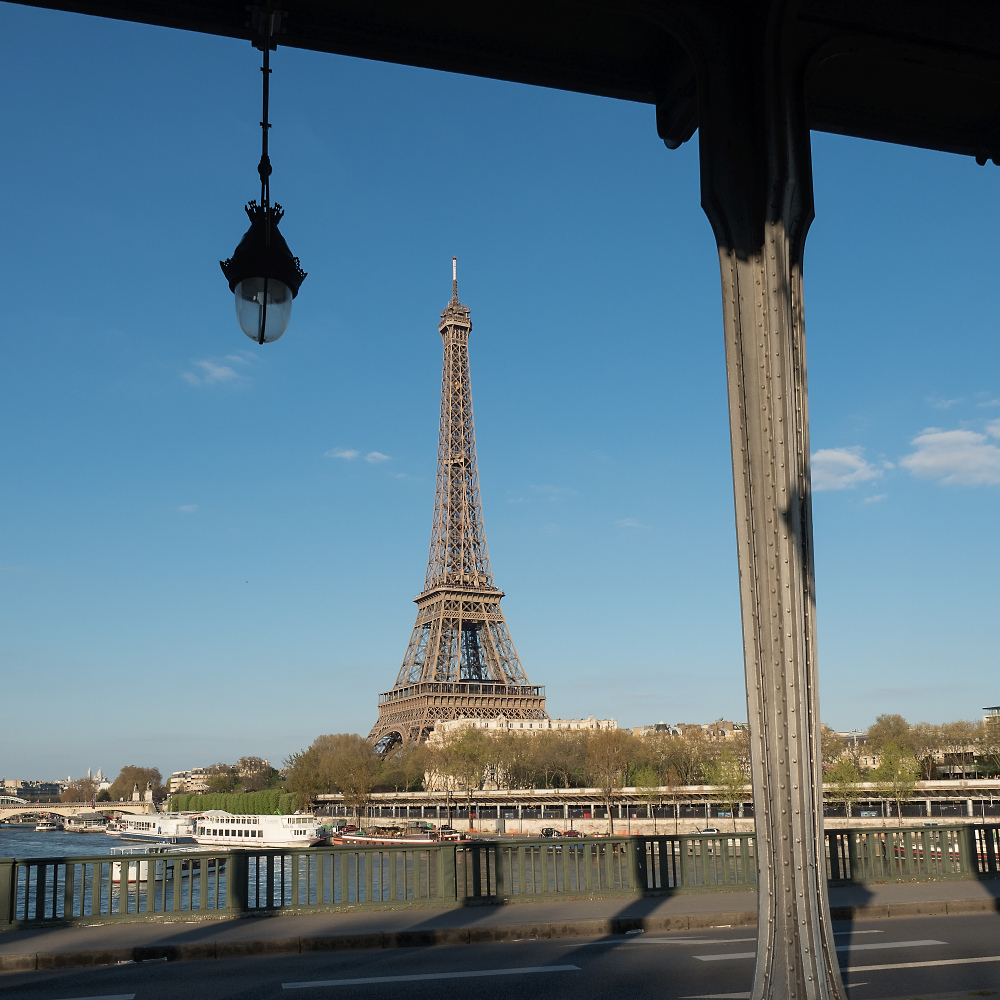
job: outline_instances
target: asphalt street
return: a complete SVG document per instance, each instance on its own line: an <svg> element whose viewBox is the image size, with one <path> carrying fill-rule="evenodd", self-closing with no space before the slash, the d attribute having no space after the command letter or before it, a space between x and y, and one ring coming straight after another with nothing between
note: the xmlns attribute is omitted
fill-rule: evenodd
<svg viewBox="0 0 1000 1000"><path fill-rule="evenodd" d="M82 970L24 972L0 974L0 994L7 1000L217 1000L348 1000L384 1000L387 990L414 1000L504 1000L527 993L535 1000L572 997L576 1000L608 1000L616 995L634 1000L738 999L749 994L753 967L754 932L745 928L671 934L633 934L616 938L526 941L466 946L335 952L194 962L152 962ZM851 1000L929 997L939 994L1000 995L1000 914L911 918L836 925L836 944Z"/></svg>

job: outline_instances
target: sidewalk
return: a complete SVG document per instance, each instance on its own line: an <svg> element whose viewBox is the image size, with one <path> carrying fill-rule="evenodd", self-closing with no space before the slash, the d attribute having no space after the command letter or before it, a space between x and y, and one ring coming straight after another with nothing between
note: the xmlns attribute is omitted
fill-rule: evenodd
<svg viewBox="0 0 1000 1000"><path fill-rule="evenodd" d="M495 942L536 938L601 937L639 929L658 932L756 924L756 893L741 891L624 899L571 900L431 909L422 908L277 916L258 918L113 924L16 930L0 933L0 972L106 965L129 961L186 960L367 948L386 948ZM829 891L834 920L861 920L910 916L1000 912L1000 880L892 884L838 888Z"/></svg>

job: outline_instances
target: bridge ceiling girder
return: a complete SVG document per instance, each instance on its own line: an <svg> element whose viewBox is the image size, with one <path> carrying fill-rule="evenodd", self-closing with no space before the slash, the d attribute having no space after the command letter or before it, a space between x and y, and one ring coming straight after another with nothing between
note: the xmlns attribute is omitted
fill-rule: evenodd
<svg viewBox="0 0 1000 1000"><path fill-rule="evenodd" d="M733 15L727 0L658 0L640 5L613 0L595 0L585 5L568 5L562 0L536 0L528 8L425 0L418 4L389 0L373 5L365 0L289 0L281 5L289 13L279 44L302 48L656 104L661 131L683 142L697 125L696 68L712 53L698 52L699 38L711 38L711 24ZM804 0L798 5L797 28L788 41L811 55L805 79L809 124L812 129L968 154L1000 152L1000 5L993 0L882 0ZM98 2L55 1L30 5L241 38L250 37L244 0L105 0Z"/></svg>

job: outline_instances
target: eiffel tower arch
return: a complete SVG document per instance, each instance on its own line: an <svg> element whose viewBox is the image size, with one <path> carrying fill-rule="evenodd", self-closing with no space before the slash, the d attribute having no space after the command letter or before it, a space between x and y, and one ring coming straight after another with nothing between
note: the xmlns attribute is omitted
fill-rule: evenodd
<svg viewBox="0 0 1000 1000"><path fill-rule="evenodd" d="M436 723L471 715L480 718L546 719L544 688L528 682L499 605L504 594L493 581L482 516L471 392L468 341L472 326L470 310L457 299L457 258L453 258L452 297L441 316L439 331L443 340L443 370L434 513L429 557L423 591L414 599L418 609L414 628L394 687L379 695L378 718L368 737L384 753L399 745L425 740Z"/></svg>

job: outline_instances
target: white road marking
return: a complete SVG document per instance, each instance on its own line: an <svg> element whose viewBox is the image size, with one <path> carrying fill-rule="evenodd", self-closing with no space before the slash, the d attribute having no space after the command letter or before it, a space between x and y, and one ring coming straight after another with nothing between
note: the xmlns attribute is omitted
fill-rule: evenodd
<svg viewBox="0 0 1000 1000"><path fill-rule="evenodd" d="M905 948L947 944L947 942L931 939L923 940L901 941L888 941L869 944L847 945L838 945L835 950L839 952L893 948ZM743 960L755 957L755 952L742 952L740 953L726 953L713 955L693 956L696 960L705 961Z"/></svg>
<svg viewBox="0 0 1000 1000"><path fill-rule="evenodd" d="M862 930L860 931L848 931L834 932L834 936L850 936L874 934L881 934L886 933L882 930Z"/></svg>
<svg viewBox="0 0 1000 1000"><path fill-rule="evenodd" d="M67 998L65 1000L134 1000L136 994L131 993L129 994L106 995L85 997Z"/></svg>
<svg viewBox="0 0 1000 1000"><path fill-rule="evenodd" d="M756 938L709 939L689 937L667 938L650 938L618 940L620 939L608 939L580 942L553 943L553 947L571 949L575 949L587 946L611 946L621 948L636 946L661 945L685 945L689 946L711 944L721 944L740 943L756 941Z"/></svg>
<svg viewBox="0 0 1000 1000"><path fill-rule="evenodd" d="M751 995L750 992L741 992L737 993L727 993L700 995L679 998L681 1000L749 1000Z"/></svg>
<svg viewBox="0 0 1000 1000"><path fill-rule="evenodd" d="M835 947L838 952L845 951L874 950L879 949L905 947L914 947L940 945L945 945L947 942L931 939L925 940L901 941L894 942L890 941L867 944L839 945Z"/></svg>
<svg viewBox="0 0 1000 1000"><path fill-rule="evenodd" d="M283 989L294 989L314 987L359 985L434 980L440 980L559 972L580 971L580 967L573 965L560 965L556 966L528 967L465 971L344 979L286 983L281 984Z"/></svg>
<svg viewBox="0 0 1000 1000"><path fill-rule="evenodd" d="M938 960L920 962L862 966L857 966L842 970L846 972L875 971L946 966L985 963L993 963L1000 962L1000 955L994 956Z"/></svg>
<svg viewBox="0 0 1000 1000"><path fill-rule="evenodd" d="M625 942L628 946L639 945L658 945L681 944L693 945L712 944L721 944L740 943L756 941L756 937L749 937L747 938L719 939L658 939L652 938Z"/></svg>

